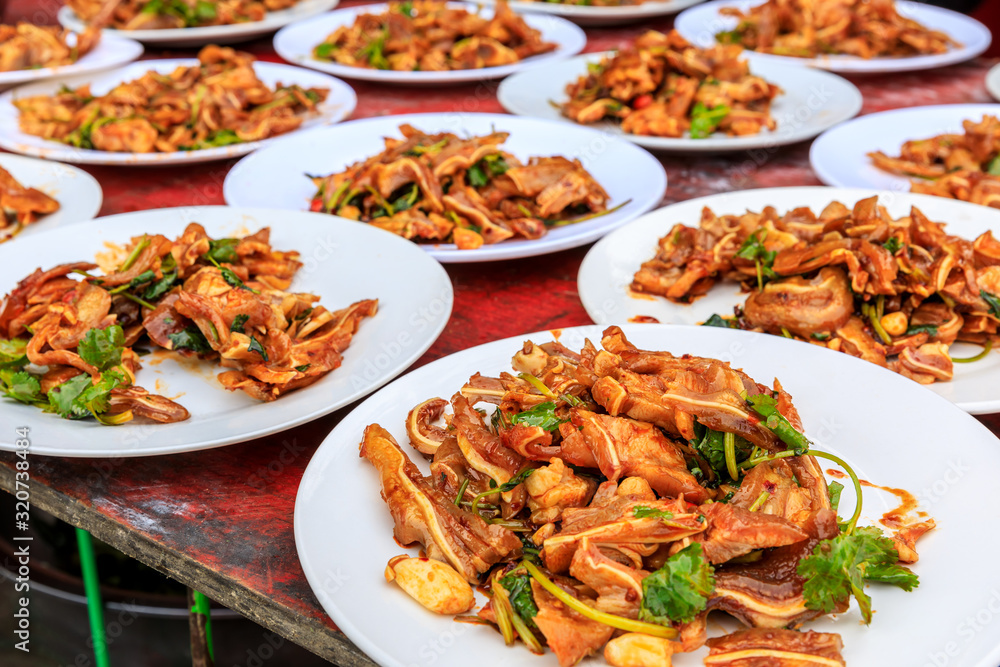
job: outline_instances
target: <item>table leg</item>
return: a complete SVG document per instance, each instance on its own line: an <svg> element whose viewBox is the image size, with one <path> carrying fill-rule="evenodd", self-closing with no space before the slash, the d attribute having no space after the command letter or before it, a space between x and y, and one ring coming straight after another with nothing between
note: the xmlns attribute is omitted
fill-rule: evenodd
<svg viewBox="0 0 1000 667"><path fill-rule="evenodd" d="M210 602L206 595L188 588L188 602L190 611L189 620L190 626L192 661L193 667L214 667L214 650L212 638Z"/></svg>

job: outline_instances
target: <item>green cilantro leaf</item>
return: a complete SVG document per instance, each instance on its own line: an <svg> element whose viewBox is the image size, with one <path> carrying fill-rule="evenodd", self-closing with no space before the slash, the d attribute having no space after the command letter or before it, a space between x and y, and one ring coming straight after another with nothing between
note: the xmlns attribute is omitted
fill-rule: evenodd
<svg viewBox="0 0 1000 667"><path fill-rule="evenodd" d="M28 363L26 355L26 349L28 341L25 339L15 338L13 339L0 339L0 368L19 368Z"/></svg>
<svg viewBox="0 0 1000 667"><path fill-rule="evenodd" d="M477 163L469 168L467 172L467 180L469 185L473 187L482 187L488 184L489 179L480 163Z"/></svg>
<svg viewBox="0 0 1000 667"><path fill-rule="evenodd" d="M89 411L77 403L77 399L88 387L92 386L91 375L84 373L72 378L53 388L48 392L49 410L54 412L67 419L77 419L84 418L90 415Z"/></svg>
<svg viewBox="0 0 1000 667"><path fill-rule="evenodd" d="M245 314L238 314L234 319L231 325L230 330L231 332L240 333L245 333L245 325L249 318L249 315Z"/></svg>
<svg viewBox="0 0 1000 667"><path fill-rule="evenodd" d="M921 333L926 333L930 336L936 336L938 332L938 328L936 325L925 324L921 325L911 325L905 333L906 336L915 335Z"/></svg>
<svg viewBox="0 0 1000 667"><path fill-rule="evenodd" d="M1000 298L985 291L986 290L981 290L980 295L987 303L992 314L996 317L1000 318Z"/></svg>
<svg viewBox="0 0 1000 667"><path fill-rule="evenodd" d="M639 614L639 620L667 625L673 622L688 622L706 608L707 600L714 589L714 568L704 559L701 543L693 543L669 557L661 568L644 579L642 583L643 594Z"/></svg>
<svg viewBox="0 0 1000 667"><path fill-rule="evenodd" d="M198 353L207 353L213 351L204 335L195 323L191 323L183 330L179 332L167 334L172 344L172 349L177 350L189 350Z"/></svg>
<svg viewBox="0 0 1000 667"><path fill-rule="evenodd" d="M551 401L547 401L533 407L528 410L515 414L510 417L511 424L523 424L527 426L538 426L549 432L557 430L560 424L570 421L566 419L561 419L555 415L556 404Z"/></svg>
<svg viewBox="0 0 1000 667"><path fill-rule="evenodd" d="M220 263L234 263L239 259L235 249L239 242L239 239L233 238L224 238L209 241L209 251L202 256L209 260Z"/></svg>
<svg viewBox="0 0 1000 667"><path fill-rule="evenodd" d="M334 43L324 42L315 47L314 52L315 57L322 59L329 59L330 54L338 47Z"/></svg>
<svg viewBox="0 0 1000 667"><path fill-rule="evenodd" d="M84 361L102 371L120 364L125 341L122 327L118 325L112 325L104 329L93 328L88 330L78 346L78 353Z"/></svg>
<svg viewBox="0 0 1000 667"><path fill-rule="evenodd" d="M41 389L39 380L35 376L23 371L0 373L0 379L4 385L0 389L7 397L25 404L34 404L41 399Z"/></svg>
<svg viewBox="0 0 1000 667"><path fill-rule="evenodd" d="M831 508L835 513L839 508L839 503L844 486L836 481L831 481L828 485L828 495L831 507Z"/></svg>
<svg viewBox="0 0 1000 667"><path fill-rule="evenodd" d="M268 357L267 351L255 337L251 335L250 338L250 343L248 347L248 351L258 352L261 356L265 362L269 360Z"/></svg>
<svg viewBox="0 0 1000 667"><path fill-rule="evenodd" d="M899 238L895 236L892 236L884 243L882 245L889 253L895 255L903 246L903 245Z"/></svg>
<svg viewBox="0 0 1000 667"><path fill-rule="evenodd" d="M533 597L531 587L531 577L526 574L509 574L500 579L500 584L507 593L512 607L531 630L537 627L533 619L539 611Z"/></svg>
<svg viewBox="0 0 1000 667"><path fill-rule="evenodd" d="M716 474L716 481L730 479L725 454L725 434L696 423L696 435L701 433L699 438L689 442L706 461ZM753 446L742 437L736 436L736 446L735 451L737 464L745 461L752 453ZM731 480L738 483L739 480ZM700 432L704 429L704 433Z"/></svg>
<svg viewBox="0 0 1000 667"><path fill-rule="evenodd" d="M673 514L669 511L652 508L648 506L638 505L633 507L633 516L636 518L657 518L667 520L673 519Z"/></svg>
<svg viewBox="0 0 1000 667"><path fill-rule="evenodd" d="M989 162L986 170L987 174L995 176L1000 176L1000 155L996 156Z"/></svg>
<svg viewBox="0 0 1000 667"><path fill-rule="evenodd" d="M126 383L126 375L115 370L111 370L103 373L98 383L85 387L74 402L77 407L81 408L96 418L107 410L111 391L117 387Z"/></svg>
<svg viewBox="0 0 1000 667"><path fill-rule="evenodd" d="M304 373L310 368L311 364L302 364L304 365L297 366L296 365L295 370L299 372Z"/></svg>
<svg viewBox="0 0 1000 667"><path fill-rule="evenodd" d="M163 296L166 292L170 290L176 281L179 273L175 270L169 273L165 273L162 278L148 287L143 294L142 298L148 301L153 301Z"/></svg>
<svg viewBox="0 0 1000 667"><path fill-rule="evenodd" d="M691 117L690 134L691 138L696 139L706 138L715 131L719 124L730 112L730 107L723 105L711 108L708 107L701 102L697 102L693 107L691 111Z"/></svg>
<svg viewBox="0 0 1000 667"><path fill-rule="evenodd" d="M864 583L868 578L871 569L871 580L898 585L906 590L911 590L919 584L916 575L897 564L898 555L893 542L876 527L862 527L849 534L842 534L817 544L812 554L799 562L797 570L799 575L806 579L802 589L807 608L830 613L853 596L857 601L865 623L870 624L872 616L870 596L864 591Z"/></svg>
<svg viewBox="0 0 1000 667"><path fill-rule="evenodd" d="M736 257L753 261L756 266L758 282L758 288L762 289L765 279L772 279L778 276L772 269L777 252L765 249L764 241L767 235L767 229L758 229L748 236L735 254Z"/></svg>

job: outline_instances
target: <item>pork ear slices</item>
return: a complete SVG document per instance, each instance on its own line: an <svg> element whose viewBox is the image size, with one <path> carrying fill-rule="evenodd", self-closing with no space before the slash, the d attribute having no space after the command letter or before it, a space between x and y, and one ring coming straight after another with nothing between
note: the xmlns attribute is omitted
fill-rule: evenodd
<svg viewBox="0 0 1000 667"><path fill-rule="evenodd" d="M226 390L239 390L260 401L270 401L314 383L341 365L344 352L364 320L377 314L377 300L363 300L335 312L324 308L317 295L287 291L301 264L298 252L272 249L268 227L240 238L210 238L201 225L192 222L176 240L149 233L132 238L116 261L102 274L95 263L68 263L43 272L40 268L19 283L0 305L0 387L6 397L73 419L93 417L103 424L117 425L138 417L165 424L188 419L189 411L174 401L135 385L143 347L147 344L171 353L218 362L225 370L217 377Z"/></svg>
<svg viewBox="0 0 1000 667"><path fill-rule="evenodd" d="M678 223L658 243L657 255L641 265L630 287L631 291L661 296L677 304L691 304L719 282L739 282L748 297L732 316L716 313L703 324L782 335L846 353L887 368L923 384L952 380L956 363L982 359L1000 339L1000 245L988 231L971 241L948 233L944 222L932 221L914 206L906 217L892 218L875 196L857 201L852 208L836 200L817 212L805 207L784 211L769 207L740 215L718 215L706 207L696 227ZM948 346L957 341L985 345L985 351L976 357L952 359Z"/></svg>
<svg viewBox="0 0 1000 667"><path fill-rule="evenodd" d="M490 600L476 613L481 621L496 625L508 646L519 639L535 654L551 649L562 667L602 650L610 665L669 664L672 654L697 650L707 642L707 614L724 611L753 629L710 640L707 664L843 665L839 635L798 631L805 623L831 613L845 613L854 596L863 621L871 622L872 601L864 587L875 582L913 590L918 577L900 564L916 562L915 540L933 527L933 520L906 518L891 538L876 527L859 527L861 482L841 458L812 448L791 397L777 380L769 388L720 360L638 349L617 326L607 328L598 347L587 341L579 353L556 343L526 343L512 357L512 372L489 377L476 373L449 402L432 397L414 407L404 425L412 448L429 462L430 476L425 476L386 429L374 423L365 430L359 453L375 467L399 544L420 544L426 557L454 570L446 579L462 578L485 589ZM841 484L826 481L818 460L826 458L844 467L858 491L859 504L845 521L837 516ZM434 597L401 582L400 588L433 612L440 613L440 599L466 601L465 591L451 587Z"/></svg>

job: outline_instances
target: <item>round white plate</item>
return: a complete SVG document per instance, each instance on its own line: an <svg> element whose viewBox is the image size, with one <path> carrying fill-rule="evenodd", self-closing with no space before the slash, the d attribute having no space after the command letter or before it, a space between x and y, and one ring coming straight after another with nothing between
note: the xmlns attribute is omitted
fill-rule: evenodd
<svg viewBox="0 0 1000 667"><path fill-rule="evenodd" d="M443 262L475 262L520 258L550 253L586 244L658 205L666 188L666 174L661 164L644 150L605 133L580 126L498 114L466 114L455 112L382 117L359 120L286 139L241 160L228 174L223 185L226 202L235 206L269 206L294 210L307 210L316 188L305 174L330 174L383 151L385 136L401 136L398 127L404 122L428 133L451 132L461 135L483 135L495 130L511 132L501 148L524 160L531 156L561 156L578 159L610 196L609 209L627 202L620 210L587 221L550 229L541 239L506 241L472 250L459 250L452 244L420 244L430 255Z"/></svg>
<svg viewBox="0 0 1000 667"><path fill-rule="evenodd" d="M543 41L556 43L558 47L554 51L525 59L515 64L477 69L436 72L432 71L392 71L349 66L313 58L313 49L338 28L353 25L357 16L364 14L380 14L388 8L388 4L375 4L341 9L285 27L274 36L274 48L281 57L292 63L347 78L395 84L447 84L500 78L516 72L537 67L572 56L580 52L586 44L586 35L579 27L566 20L551 16L528 15L523 17L528 26L541 32ZM469 3L451 2L450 7L463 8L472 13L479 11L486 18L493 16L493 10Z"/></svg>
<svg viewBox="0 0 1000 667"><path fill-rule="evenodd" d="M838 453L867 481L906 489L917 495L939 526L918 543L920 587L910 594L888 586L870 587L877 614L870 628L862 625L856 608L833 619L808 624L809 629L842 634L845 659L854 667L934 665L927 657L948 651L948 667L995 667L1000 656L1000 640L994 632L972 632L967 618L994 619L1000 575L995 569L957 566L968 553L989 553L1000 546L1000 508L982 501L982 488L991 488L1000 462L997 439L977 421L910 380L851 357L787 339L732 330L642 325L623 326L630 340L642 348L723 358L763 383L777 377L794 398L807 432L821 450ZM403 425L408 409L431 396L450 397L475 372L491 375L510 368L511 355L528 339L540 344L553 339L545 332L490 343L438 360L399 379L361 404L334 429L311 459L298 489L294 515L296 546L305 575L322 606L348 638L382 667L467 667L556 666L554 655L532 656L523 645L507 648L498 632L429 612L382 576L389 557L418 550L401 548L393 539L393 521L379 494L378 472L357 454L364 427L377 422L391 432L426 475L426 462L409 446ZM899 502L870 488L866 491L862 522L871 523ZM599 345L602 327L592 326L562 330L561 342L577 350L585 335ZM677 667L701 666L704 650L672 656ZM853 508L854 492L845 487L840 507ZM722 614L712 614L709 633L717 636ZM941 445L949 442L962 442L960 450ZM586 664L605 665L600 656Z"/></svg>
<svg viewBox="0 0 1000 667"><path fill-rule="evenodd" d="M19 112L12 100L42 94L54 94L63 86L76 87L89 82L95 95L104 95L120 83L136 79L151 70L166 74L178 67L196 65L198 61L193 59L168 59L136 62L119 69L98 74L56 79L18 87L0 95L0 147L15 152L46 159L83 164L160 166L197 163L239 157L275 141L278 137L258 141L201 150L166 153L120 153L79 148L22 132L18 123ZM328 75L284 64L254 62L254 69L260 80L269 86L298 84L304 88L317 87L330 89L326 101L318 106L318 114L307 116L299 129L288 134L293 134L339 122L350 115L356 106L357 98L352 88L346 83Z"/></svg>
<svg viewBox="0 0 1000 667"><path fill-rule="evenodd" d="M944 32L962 45L942 54L907 57L877 57L868 59L847 55L827 55L810 58L803 58L748 52L748 57L792 63L840 72L859 73L879 73L912 71L936 68L963 62L983 53L991 43L991 31L974 18L940 7L902 0L896 0L895 4L900 15L918 21L926 27ZM675 28L688 40L703 48L714 45L716 33L734 29L739 21L735 17L721 16L718 11L723 7L737 7L744 11L762 3L758 0L716 0L687 10L676 17Z"/></svg>
<svg viewBox="0 0 1000 667"><path fill-rule="evenodd" d="M701 0L652 0L636 5L606 7L575 5L539 0L513 0L509 5L517 12L528 12L560 16L568 19L579 25L591 27L606 27L636 22L646 19L674 14L703 1ZM483 4L488 5L495 4L496 0L483 0Z"/></svg>
<svg viewBox="0 0 1000 667"><path fill-rule="evenodd" d="M104 70L120 66L138 59L143 53L143 46L136 41L103 33L96 47L73 64L63 66L0 72L0 91L15 85L58 76L71 76Z"/></svg>
<svg viewBox="0 0 1000 667"><path fill-rule="evenodd" d="M985 81L986 88L993 98L1000 101L1000 64L997 64L988 71Z"/></svg>
<svg viewBox="0 0 1000 667"><path fill-rule="evenodd" d="M781 213L805 205L818 212L832 201L839 201L850 207L859 200L879 193L880 201L895 218L908 215L912 205L920 208L931 220L946 222L950 233L971 239L988 230L1000 235L1000 212L989 208L926 195L878 192L869 190L816 187L787 187L749 190L707 196L667 206L643 217L609 235L590 250L582 263L578 277L578 287L581 300L591 319L600 324L622 323L639 316L655 317L660 323L695 325L705 321L713 314L732 316L734 306L744 304L746 297L736 284L720 283L691 305L675 304L662 297L644 294L631 295L628 288L641 264L655 256L658 241L677 223L697 227L703 207L709 207L717 214L742 214L748 210L758 211L771 204ZM934 383L929 388L971 414L988 414L1000 411L1000 352L993 352L980 362L955 365L954 381ZM952 348L957 356L972 356L983 350L980 346L958 343ZM700 327L699 332L712 327Z"/></svg>
<svg viewBox="0 0 1000 667"><path fill-rule="evenodd" d="M72 261L85 261L145 231L177 238L190 222L200 222L212 238L251 233L269 225L273 248L301 251L303 264L289 289L320 295L322 304L333 311L369 297L379 299L378 314L363 321L344 356L343 364L315 384L264 404L241 392L228 392L215 378L222 369L216 364L155 352L143 359L136 384L175 399L192 413L188 420L171 424L127 424L116 427L103 426L92 420L71 421L4 399L0 405L4 423L12 426L0 435L0 450L14 450L14 425L31 427L32 454L78 457L140 456L198 450L244 441L281 431L323 416L363 396L397 376L433 344L449 319L453 297L450 279L440 265L401 238L369 226L349 224L305 212L208 206L167 208L110 216L0 246L0 294L6 294L40 265L45 268ZM373 268L405 265L407 280L401 280L396 272Z"/></svg>
<svg viewBox="0 0 1000 667"><path fill-rule="evenodd" d="M89 174L78 168L63 164L4 153L0 153L0 167L8 171L23 186L37 189L56 199L60 205L60 209L49 215L44 216L26 227L16 237L3 245L18 243L20 239L62 226L93 219L99 213L103 200L102 186Z"/></svg>
<svg viewBox="0 0 1000 667"><path fill-rule="evenodd" d="M911 178L881 170L872 163L868 153L880 150L891 157L898 156L904 143L911 140L920 140L947 133L963 133L963 120L979 121L985 114L1000 116L1000 104L955 104L898 109L865 115L828 130L815 140L810 149L810 163L820 180L829 185L844 187L863 187L896 192L910 192Z"/></svg>
<svg viewBox="0 0 1000 667"><path fill-rule="evenodd" d="M302 0L290 9L272 12L268 12L262 21L241 23L231 25L152 30L123 30L105 29L105 34L119 34L150 45L182 47L193 47L211 44L230 44L245 41L271 33L286 25L332 9L338 4L339 0ZM58 20L64 26L74 30L82 30L87 25L70 8L63 6L58 13Z"/></svg>
<svg viewBox="0 0 1000 667"><path fill-rule="evenodd" d="M768 62L753 61L751 72L780 87L785 91L774 100L771 113L777 122L777 129L755 135L732 137L717 133L703 139L657 137L629 134L622 131L619 123L607 121L589 125L652 150L686 152L723 152L775 147L809 139L838 124L855 116L861 109L863 101L861 93L852 83L836 75L818 70ZM497 91L498 99L505 109L514 114L578 124L563 115L552 103L566 101L565 87L587 72L587 64L599 62L606 53L589 54L514 75L504 80Z"/></svg>

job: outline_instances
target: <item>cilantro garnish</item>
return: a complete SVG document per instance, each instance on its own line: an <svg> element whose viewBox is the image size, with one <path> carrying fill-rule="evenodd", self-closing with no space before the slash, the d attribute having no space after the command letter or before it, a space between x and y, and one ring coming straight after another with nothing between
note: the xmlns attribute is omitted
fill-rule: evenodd
<svg viewBox="0 0 1000 667"><path fill-rule="evenodd" d="M639 614L639 620L667 625L673 622L688 622L706 608L707 600L714 589L714 568L704 559L701 543L693 543L669 557L661 568L644 579L642 583L643 594Z"/></svg>

